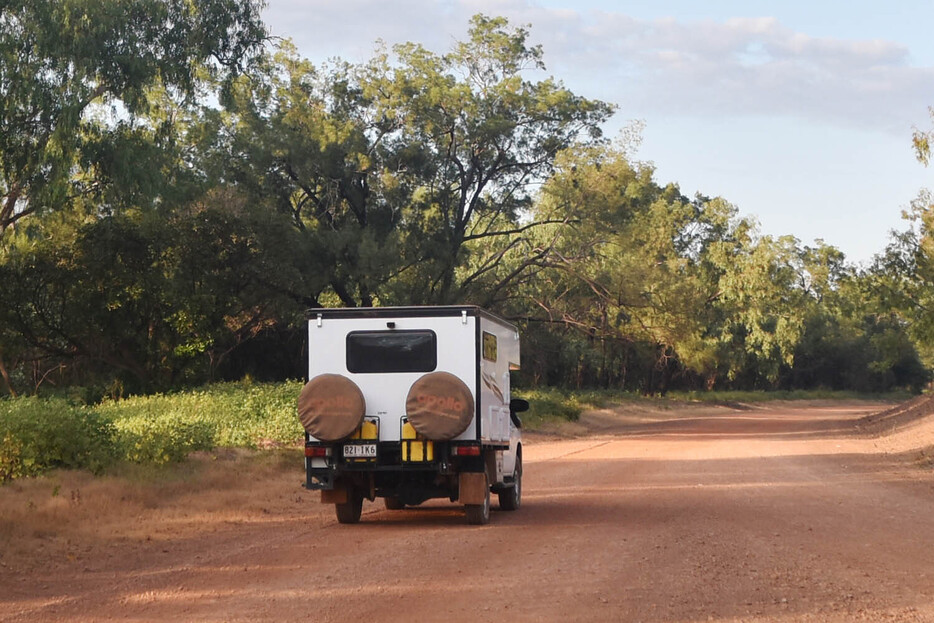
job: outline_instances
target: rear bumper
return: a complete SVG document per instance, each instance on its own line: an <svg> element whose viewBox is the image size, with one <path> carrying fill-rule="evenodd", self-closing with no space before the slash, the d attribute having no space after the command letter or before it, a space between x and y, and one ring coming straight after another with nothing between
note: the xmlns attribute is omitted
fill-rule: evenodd
<svg viewBox="0 0 934 623"><path fill-rule="evenodd" d="M371 459L343 458L343 444L324 444L309 442L305 445L318 447L325 445L330 447L330 455L325 458L305 458L306 477L305 488L312 490L333 490L340 481L371 479L376 489L394 489L409 481L425 482L437 477L447 477L466 472L483 472L485 468L483 456L456 456L455 450L459 442L434 442L432 453L406 451L404 460L402 442L378 442L377 457ZM497 445L483 448L499 449Z"/></svg>

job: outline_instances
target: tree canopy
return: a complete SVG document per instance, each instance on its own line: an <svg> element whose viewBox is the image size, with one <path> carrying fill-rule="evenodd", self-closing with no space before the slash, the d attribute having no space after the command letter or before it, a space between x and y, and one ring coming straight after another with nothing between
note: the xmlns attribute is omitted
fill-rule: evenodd
<svg viewBox="0 0 934 623"><path fill-rule="evenodd" d="M259 16L260 0L67 0L4 3L0 12L0 385L9 393L56 385L83 385L93 396L160 390L245 375L276 380L302 375L304 313L312 307L470 303L486 306L522 324L524 336L522 383L615 387L655 394L673 389L751 388L918 389L929 380L934 358L934 250L930 196L922 195L907 215L908 225L868 268L852 267L839 250L818 241L809 246L790 236L766 236L725 197L684 196L675 182L657 181L654 166L634 160L632 143L607 140L601 132L616 106L574 93L546 71L543 49L531 43L529 28L481 14L471 19L466 37L441 54L414 43L378 48L371 59L355 64L336 59L318 66L301 57L289 41L270 42ZM930 133L917 131L913 140L919 160L930 158Z"/></svg>
<svg viewBox="0 0 934 623"><path fill-rule="evenodd" d="M526 29L510 27L503 18L474 17L467 39L447 54L437 55L416 44L398 45L391 54L384 50L364 65L315 68L286 44L266 64L260 76L243 77L236 83L222 154L234 154L234 179L258 201L270 201L323 251L331 291L346 306L394 302L447 303L469 299L490 304L517 274L516 268L501 270L508 255L528 246L523 234L537 225L521 219L530 213L535 187L549 175L558 152L578 142L599 139L601 125L613 111L610 105L577 96L551 78L532 82L522 76L527 69L543 70L541 48L528 46Z"/></svg>
<svg viewBox="0 0 934 623"><path fill-rule="evenodd" d="M135 0L98 2L83 0L9 0L0 8L0 241L11 225L32 214L69 208L79 195L96 190L95 184L108 178L126 182L119 172L135 120L151 111L153 89L166 89L181 98L194 98L207 79L228 80L240 72L265 39L265 30L259 18L260 0ZM118 121L108 126L97 123L95 117L110 111ZM81 170L98 169L88 177L74 174Z"/></svg>

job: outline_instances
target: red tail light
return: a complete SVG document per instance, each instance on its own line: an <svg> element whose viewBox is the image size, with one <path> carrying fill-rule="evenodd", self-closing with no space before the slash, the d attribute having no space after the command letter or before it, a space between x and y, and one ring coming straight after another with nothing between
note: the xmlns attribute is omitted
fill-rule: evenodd
<svg viewBox="0 0 934 623"><path fill-rule="evenodd" d="M331 452L329 447L321 446L305 446L305 457L314 458L322 458L330 456Z"/></svg>
<svg viewBox="0 0 934 623"><path fill-rule="evenodd" d="M454 456L481 456L481 449L479 445L460 445L454 447Z"/></svg>

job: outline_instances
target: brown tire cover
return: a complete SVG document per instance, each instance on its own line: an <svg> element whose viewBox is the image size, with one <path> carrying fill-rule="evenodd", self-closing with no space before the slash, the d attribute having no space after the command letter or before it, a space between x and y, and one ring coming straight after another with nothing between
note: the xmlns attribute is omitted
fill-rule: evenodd
<svg viewBox="0 0 934 623"><path fill-rule="evenodd" d="M461 380L452 374L440 371L427 374L416 381L409 390L406 403L406 415L417 432L430 440L441 441L452 439L466 430L474 416L474 402L469 387Z"/></svg>
<svg viewBox="0 0 934 623"><path fill-rule="evenodd" d="M313 378L304 385L298 400L298 412L300 421L307 432L319 440L331 442L341 440L353 433L362 422L365 412L365 400L360 389L352 380L338 374L322 374Z"/></svg>

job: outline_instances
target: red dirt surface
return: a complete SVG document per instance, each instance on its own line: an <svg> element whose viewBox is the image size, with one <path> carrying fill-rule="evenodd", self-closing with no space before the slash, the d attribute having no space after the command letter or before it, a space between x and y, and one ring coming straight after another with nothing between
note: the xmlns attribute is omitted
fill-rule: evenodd
<svg viewBox="0 0 934 623"><path fill-rule="evenodd" d="M442 501L403 511L385 511L381 502L365 504L360 525L338 525L332 511L299 486L303 475L299 451L202 455L172 472L96 479L81 473L61 473L0 488L0 621L278 621L298 618L316 621L934 621L934 475L925 448L934 444L934 404L925 399L896 408L865 402L772 403L757 405L659 407L632 405L586 413L578 423L526 438L523 506L517 513L495 512L489 526L466 526L462 509Z"/></svg>

